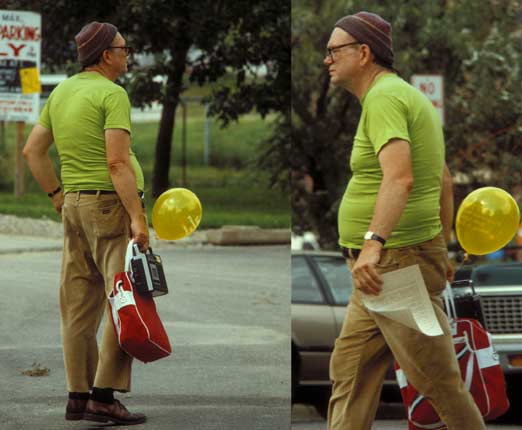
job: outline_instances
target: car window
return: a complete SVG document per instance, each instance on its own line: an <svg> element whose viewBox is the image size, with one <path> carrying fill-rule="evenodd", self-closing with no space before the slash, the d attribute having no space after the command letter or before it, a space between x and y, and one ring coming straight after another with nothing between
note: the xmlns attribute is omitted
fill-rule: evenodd
<svg viewBox="0 0 522 430"><path fill-rule="evenodd" d="M324 303L324 299L319 289L319 286L317 281L304 257L300 256L292 257L292 302L317 303Z"/></svg>
<svg viewBox="0 0 522 430"><path fill-rule="evenodd" d="M344 258L336 257L318 256L314 258L320 270L327 282L333 296L335 304L340 305L346 305L352 290L352 278Z"/></svg>
<svg viewBox="0 0 522 430"><path fill-rule="evenodd" d="M457 268L454 278L455 281L467 280L471 279L471 275L474 268L467 266L463 267Z"/></svg>
<svg viewBox="0 0 522 430"><path fill-rule="evenodd" d="M504 265L476 267L472 275L473 282L476 286L511 285L518 285L522 284L522 264L515 265Z"/></svg>

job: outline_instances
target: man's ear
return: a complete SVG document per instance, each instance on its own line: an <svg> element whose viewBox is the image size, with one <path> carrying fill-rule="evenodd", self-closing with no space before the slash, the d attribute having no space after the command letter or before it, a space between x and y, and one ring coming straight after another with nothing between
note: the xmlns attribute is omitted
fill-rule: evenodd
<svg viewBox="0 0 522 430"><path fill-rule="evenodd" d="M106 49L102 52L102 60L107 63L110 64L111 61L109 51L110 50Z"/></svg>
<svg viewBox="0 0 522 430"><path fill-rule="evenodd" d="M365 44L363 44L362 46L361 44L360 55L360 60L362 65L365 65L371 62L373 58L373 54L369 46Z"/></svg>

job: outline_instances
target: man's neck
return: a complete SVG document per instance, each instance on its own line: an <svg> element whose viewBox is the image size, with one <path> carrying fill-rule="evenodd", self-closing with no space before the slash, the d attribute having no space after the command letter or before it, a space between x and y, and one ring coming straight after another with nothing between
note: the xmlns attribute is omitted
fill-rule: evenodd
<svg viewBox="0 0 522 430"><path fill-rule="evenodd" d="M83 71L96 72L108 79L114 82L117 78L118 77L113 75L115 74L111 74L109 70L100 65L95 65L87 67Z"/></svg>
<svg viewBox="0 0 522 430"><path fill-rule="evenodd" d="M392 73L386 69L381 67L373 67L368 73L364 74L358 82L356 82L353 88L348 90L357 97L360 103L370 87L379 76L390 73Z"/></svg>

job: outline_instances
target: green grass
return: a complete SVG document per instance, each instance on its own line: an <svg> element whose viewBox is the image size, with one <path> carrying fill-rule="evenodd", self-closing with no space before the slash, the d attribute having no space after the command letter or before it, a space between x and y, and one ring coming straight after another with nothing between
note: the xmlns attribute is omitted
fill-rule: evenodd
<svg viewBox="0 0 522 430"><path fill-rule="evenodd" d="M4 192L0 194L0 213L14 215L22 217L39 218L47 218L57 221L61 220L59 216L54 210L47 196L42 193L35 194L33 193L24 195L22 199L18 200L15 198L13 193Z"/></svg>
<svg viewBox="0 0 522 430"><path fill-rule="evenodd" d="M256 168L255 163L262 141L271 134L272 118L262 119L255 115L248 115L242 118L239 123L232 123L228 128L222 129L216 121L211 121L211 136L210 165L203 164L203 143L204 123L203 110L189 107L187 122L187 149L186 184L182 184L181 151L181 115L178 111L172 149L170 176L171 187L185 186L197 194L203 205L203 216L201 228L213 228L231 224L240 225L255 225L267 228L289 227L290 223L289 215L290 209L289 198L278 190L268 189L268 173ZM41 190L28 171L26 171L26 195L20 200L15 199L13 194L15 126L9 123L6 132L6 146L0 149L0 213L28 217L59 220L59 216L54 211L47 197ZM155 144L159 123L138 123L133 125L133 146L144 172L149 220L153 204L151 196L151 183ZM56 149L53 145L50 152L56 171L60 171ZM25 130L27 136L32 126L28 125Z"/></svg>
<svg viewBox="0 0 522 430"><path fill-rule="evenodd" d="M191 188L201 201L203 208L203 215L200 228L214 228L226 225L254 225L266 228L285 228L289 226L289 202L287 198L279 193L268 190L257 189L253 192L239 185L221 189L213 187L197 186ZM12 193L0 193L0 213L40 219L45 218L59 221L60 217L54 210L47 196L42 193L27 193L22 199L17 200ZM146 196L146 206L149 220L152 220L151 213L154 199Z"/></svg>
<svg viewBox="0 0 522 430"><path fill-rule="evenodd" d="M272 130L273 116L269 116L263 120L259 115L251 114L241 118L239 122L234 122L225 128L221 128L219 121L210 118L209 136L210 148L210 165L216 167L244 167L256 159L263 141L270 136ZM159 123L152 122L150 123L137 123L132 125L132 147L138 157L143 169L152 171L154 156L154 149L158 133ZM202 109L187 116L186 133L186 142L187 162L191 165L204 165L204 128L205 120ZM171 155L171 164L175 166L181 164L182 138L182 116L178 108L175 123ZM6 128L6 140L5 147L0 146L0 157L11 156L14 147L16 127L9 123ZM28 123L25 128L25 135L27 138L33 126ZM200 106L198 104L190 103L189 113ZM56 152L52 152L55 159Z"/></svg>
<svg viewBox="0 0 522 430"><path fill-rule="evenodd" d="M210 165L217 167L234 167L241 168L252 162L257 158L261 142L270 136L272 129L272 116L263 121L258 115L247 115L238 123L232 123L228 128L222 128L215 120L211 120L210 129ZM133 125L133 148L145 172L152 172L154 157L154 148L158 131L158 123L143 123ZM186 154L187 162L192 166L204 166L204 116L199 116L187 117L186 134ZM174 134L171 157L171 164L178 167L181 163L182 143L182 122L178 112Z"/></svg>

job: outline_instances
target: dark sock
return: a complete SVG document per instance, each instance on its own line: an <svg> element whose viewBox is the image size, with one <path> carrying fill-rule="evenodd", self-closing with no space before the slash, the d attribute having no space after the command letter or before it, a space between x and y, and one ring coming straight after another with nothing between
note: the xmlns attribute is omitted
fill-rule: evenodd
<svg viewBox="0 0 522 430"><path fill-rule="evenodd" d="M90 397L90 393L88 392L69 392L69 399L84 400L88 400Z"/></svg>
<svg viewBox="0 0 522 430"><path fill-rule="evenodd" d="M92 400L104 403L110 404L114 402L114 395L113 397L114 390L111 388L101 388L93 387L91 396L90 397Z"/></svg>

